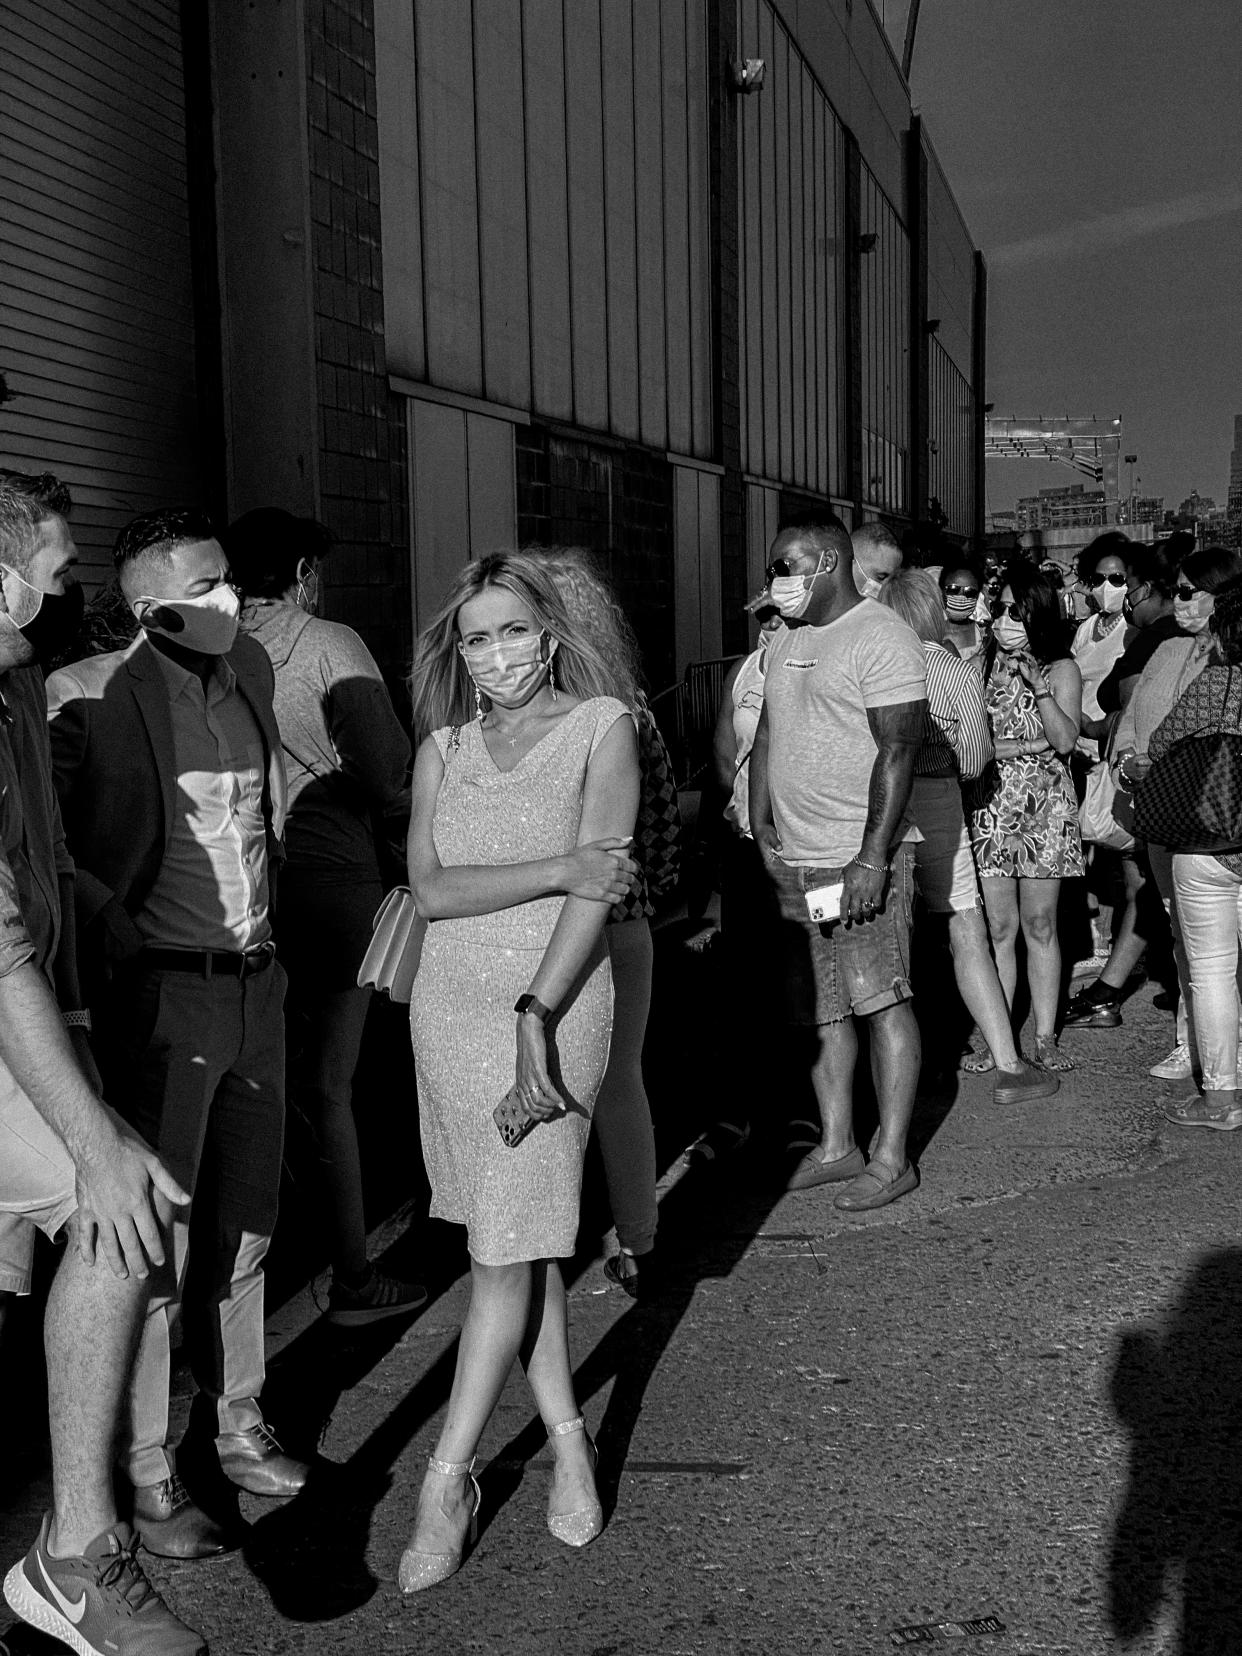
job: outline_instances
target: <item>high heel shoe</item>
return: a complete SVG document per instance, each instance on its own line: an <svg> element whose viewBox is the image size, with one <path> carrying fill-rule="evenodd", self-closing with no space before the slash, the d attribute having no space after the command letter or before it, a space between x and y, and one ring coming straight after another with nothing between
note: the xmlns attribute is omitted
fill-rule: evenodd
<svg viewBox="0 0 1242 1656"><path fill-rule="evenodd" d="M398 1575L399 1586L403 1594L410 1594L432 1587L454 1574L461 1565L467 1545L473 1547L477 1539L478 1520L481 1503L481 1492L479 1484L473 1473L474 1458L468 1463L450 1463L431 1456L428 1460L428 1469L443 1477L468 1477L474 1492L474 1505L465 1536L455 1552L429 1552L416 1549L413 1537L401 1557Z"/></svg>
<svg viewBox="0 0 1242 1656"><path fill-rule="evenodd" d="M555 1538L567 1545L578 1548L586 1546L600 1534L604 1526L604 1518L602 1506L597 1498L587 1506L566 1514L557 1514L549 1510L547 1520L548 1529ZM598 1463L598 1452L592 1439L586 1431L583 1417L579 1416L571 1420L548 1428L549 1440L579 1431L584 1433L593 1471Z"/></svg>

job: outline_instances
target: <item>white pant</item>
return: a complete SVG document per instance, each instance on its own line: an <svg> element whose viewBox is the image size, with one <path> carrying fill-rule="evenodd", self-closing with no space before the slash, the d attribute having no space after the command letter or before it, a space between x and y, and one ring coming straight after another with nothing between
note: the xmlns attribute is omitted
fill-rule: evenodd
<svg viewBox="0 0 1242 1656"><path fill-rule="evenodd" d="M1239 1035L1236 978L1242 917L1242 877L1230 873L1217 857L1205 854L1177 853L1173 859L1173 882L1178 915L1188 961L1193 1007L1193 1023L1202 1066L1204 1090L1223 1091L1236 1089Z"/></svg>

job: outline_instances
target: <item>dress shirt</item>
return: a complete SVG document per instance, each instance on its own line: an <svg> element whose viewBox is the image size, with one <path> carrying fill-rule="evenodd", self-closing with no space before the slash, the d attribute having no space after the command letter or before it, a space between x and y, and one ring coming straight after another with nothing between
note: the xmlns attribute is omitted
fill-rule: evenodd
<svg viewBox="0 0 1242 1656"><path fill-rule="evenodd" d="M270 940L266 826L263 807L266 756L260 729L226 661L218 659L204 689L201 680L162 652L155 653L168 684L178 800L159 874L134 921L148 944L163 948L247 952Z"/></svg>

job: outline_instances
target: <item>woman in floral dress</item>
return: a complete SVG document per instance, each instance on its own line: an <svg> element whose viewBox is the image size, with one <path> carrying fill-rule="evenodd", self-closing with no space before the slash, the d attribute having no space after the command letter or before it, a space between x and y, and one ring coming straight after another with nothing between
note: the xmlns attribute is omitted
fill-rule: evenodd
<svg viewBox="0 0 1242 1656"><path fill-rule="evenodd" d="M998 972L1011 1011L1017 978L1016 944L1020 929L1026 945L1028 986L1034 1015L1037 1059L1052 1070L1072 1069L1072 1060L1056 1051L1055 1024L1062 972L1056 918L1061 879L1085 873L1077 807L1067 764L1081 729L1081 678L1076 663L1066 654L1057 596L1046 576L1023 563L1008 568L995 610L993 654L986 675L985 698L993 728L997 764L977 794L972 819L972 838Z"/></svg>

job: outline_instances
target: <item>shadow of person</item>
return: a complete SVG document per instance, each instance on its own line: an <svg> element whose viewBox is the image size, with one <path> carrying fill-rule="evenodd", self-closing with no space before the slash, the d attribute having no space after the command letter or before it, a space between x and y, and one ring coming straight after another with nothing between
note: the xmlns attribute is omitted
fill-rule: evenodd
<svg viewBox="0 0 1242 1656"><path fill-rule="evenodd" d="M1239 1586L1242 1537L1242 1248L1210 1251L1196 1265L1159 1329L1130 1328L1121 1335L1109 1389L1113 1405L1131 1440L1127 1485L1114 1526L1108 1565L1108 1612L1113 1633L1127 1644L1152 1629L1163 1607L1171 1605L1178 1617L1176 1656L1236 1656L1242 1648L1242 1590Z"/></svg>

